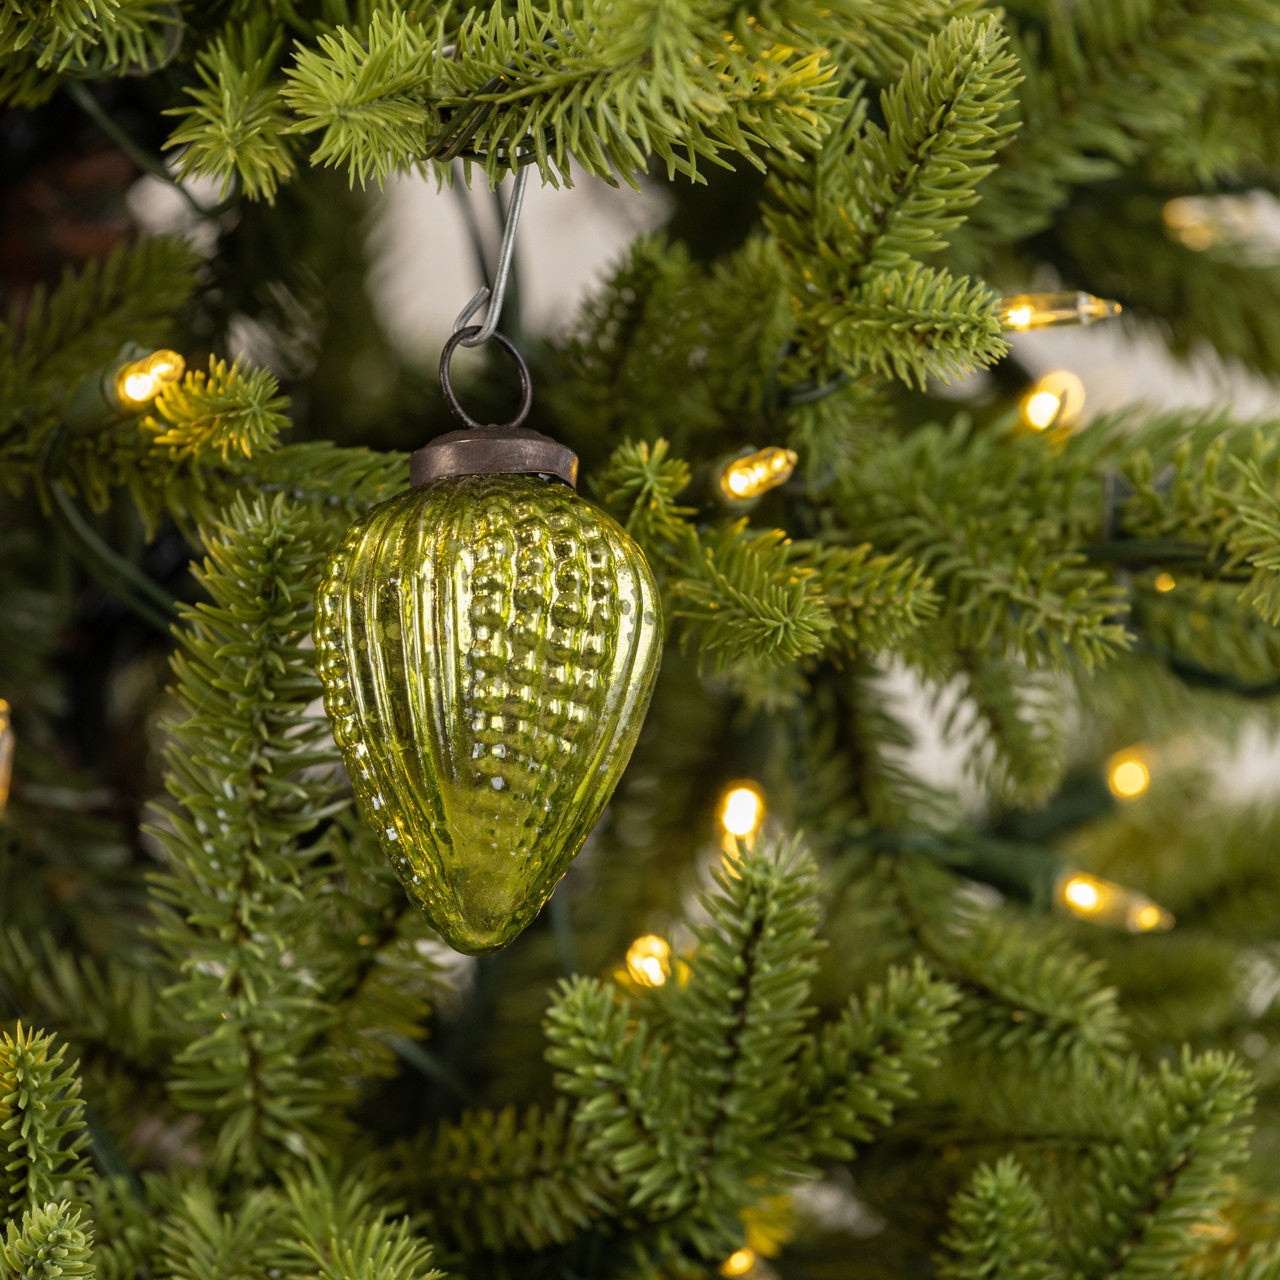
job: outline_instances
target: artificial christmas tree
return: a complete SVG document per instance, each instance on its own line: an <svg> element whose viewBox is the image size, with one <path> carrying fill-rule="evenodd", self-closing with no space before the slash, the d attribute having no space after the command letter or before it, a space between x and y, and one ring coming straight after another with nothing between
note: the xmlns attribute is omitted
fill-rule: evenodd
<svg viewBox="0 0 1280 1280"><path fill-rule="evenodd" d="M1280 6L1272 0L1023 0L998 10L967 0L729 3L611 0L463 11L383 0L0 0L5 326L0 349L2 740L14 770L1 827L0 1276L163 1277L882 1277L1280 1276L1280 893L1274 797L1240 798L1205 761L1272 722L1280 675L1280 452L1273 423L1181 408L1083 415L1070 378L1036 387L1012 334L1064 321L1161 334L1178 357L1202 347L1267 380L1280 374L1280 265L1255 216L1280 181ZM392 173L498 189L515 168L542 182L663 183L672 203L665 232L637 240L565 332L536 338L509 296L502 325L533 366L532 425L580 455L582 488L623 526L654 573L667 630L661 673L632 760L587 844L537 919L505 948L471 961L448 949L401 887L355 803L324 709L313 636L316 591L346 528L407 486L408 452L450 426L435 380L396 355L365 294L361 223ZM907 670L925 692L966 770L958 790L914 749L913 721L887 676ZM143 176L186 202L187 235L146 235L133 225L132 183ZM508 419L516 392L500 358L467 381L467 405L480 422ZM486 661L430 627L403 679L434 692L441 662ZM542 751L534 693L484 732L522 760ZM576 673L576 651L542 637L533 660ZM520 596L521 572L497 553L484 571ZM495 669L485 687L503 700L526 688ZM324 666L331 706L357 676Z"/></svg>

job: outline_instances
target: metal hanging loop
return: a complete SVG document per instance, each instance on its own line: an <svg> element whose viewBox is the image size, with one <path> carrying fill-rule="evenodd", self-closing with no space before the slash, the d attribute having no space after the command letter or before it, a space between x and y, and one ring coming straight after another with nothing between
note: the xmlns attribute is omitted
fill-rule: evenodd
<svg viewBox="0 0 1280 1280"><path fill-rule="evenodd" d="M470 347L478 346L496 336L496 328L500 317L512 264L517 229L530 170L528 165L517 171L510 205L506 215L492 294L488 286L482 286L462 310L454 322L453 331L455 335L465 330L470 335L460 339L463 345ZM469 327L469 323L486 300L489 304L484 321L479 327Z"/></svg>
<svg viewBox="0 0 1280 1280"><path fill-rule="evenodd" d="M459 402L451 382L450 367L452 356L459 345L473 346L480 340L476 335L483 331L479 326L470 326L454 332L447 341L442 352L439 371L444 400L451 411L467 428L479 428L485 425L468 415ZM495 332L489 336L515 361L521 383L521 400L515 416L508 422L500 425L505 429L519 428L529 413L532 403L532 384L528 367L517 349L503 334Z"/></svg>

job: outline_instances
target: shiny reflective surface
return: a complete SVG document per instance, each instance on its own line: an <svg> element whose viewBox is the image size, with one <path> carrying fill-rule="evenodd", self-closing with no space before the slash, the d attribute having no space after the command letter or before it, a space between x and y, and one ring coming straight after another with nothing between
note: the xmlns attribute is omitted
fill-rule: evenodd
<svg viewBox="0 0 1280 1280"><path fill-rule="evenodd" d="M661 647L660 605L650 569L635 543L610 517L567 488L534 475L452 476L403 493L357 520L332 558L318 594L315 638L326 703L359 805L407 888L451 947L475 955L507 944L535 917L598 819L631 755L656 677Z"/></svg>

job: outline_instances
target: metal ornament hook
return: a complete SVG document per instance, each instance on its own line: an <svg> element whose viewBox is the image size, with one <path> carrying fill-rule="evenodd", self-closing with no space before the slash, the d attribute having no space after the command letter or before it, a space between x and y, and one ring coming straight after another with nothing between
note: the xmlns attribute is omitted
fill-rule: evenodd
<svg viewBox="0 0 1280 1280"><path fill-rule="evenodd" d="M510 205L507 211L492 292L488 286L482 286L462 310L452 326L455 335L466 329L478 310L488 301L489 305L483 324L477 327L471 326L472 332L458 340L467 348L481 345L494 337L502 308L513 259L515 239L530 169L527 165L517 172Z"/></svg>

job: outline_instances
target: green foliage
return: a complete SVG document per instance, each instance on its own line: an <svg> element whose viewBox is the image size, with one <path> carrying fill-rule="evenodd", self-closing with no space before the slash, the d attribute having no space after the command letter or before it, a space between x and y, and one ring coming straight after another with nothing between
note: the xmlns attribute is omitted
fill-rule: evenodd
<svg viewBox="0 0 1280 1280"><path fill-rule="evenodd" d="M1238 1167L1246 1154L1247 1118L1252 1106L1249 1079L1241 1067L1226 1055L1211 1052L1195 1058L1185 1050L1179 1064L1162 1063L1158 1075L1142 1089L1123 1140L1100 1151L1095 1158L1093 1196L1081 1208L1074 1230L1061 1246L1074 1273L1082 1276L1174 1274L1204 1252L1204 1237L1195 1228L1222 1207L1229 1193L1223 1175Z"/></svg>
<svg viewBox="0 0 1280 1280"><path fill-rule="evenodd" d="M1006 1156L994 1165L981 1165L963 1191L957 1195L952 1207L953 1229L943 1240L950 1253L939 1265L939 1280L1048 1280L1053 1274L1048 1214L1043 1202L1014 1158Z"/></svg>
<svg viewBox="0 0 1280 1280"><path fill-rule="evenodd" d="M248 26L233 30L201 51L195 63L202 84L186 89L192 103L169 111L185 121L170 135L169 146L184 148L177 163L182 175L211 176L221 181L221 198L228 196L234 177L238 177L246 197L273 202L279 186L291 178L297 166L283 137L290 121L279 106L279 87L272 76L279 49L279 37L269 43L257 37L258 30Z"/></svg>
<svg viewBox="0 0 1280 1280"><path fill-rule="evenodd" d="M386 1203L379 1187L351 1178L336 1182L318 1171L307 1178L293 1177L286 1180L284 1188L286 1203L278 1231L280 1239L273 1261L281 1276L324 1280L380 1280L388 1275L409 1280L444 1280L444 1273L431 1267L431 1248L412 1233L411 1224L405 1219L390 1220L402 1207Z"/></svg>
<svg viewBox="0 0 1280 1280"><path fill-rule="evenodd" d="M466 1255L499 1253L513 1243L533 1251L569 1242L607 1211L616 1188L599 1162L587 1154L587 1136L562 1102L544 1112L535 1107L522 1114L511 1106L497 1113L484 1111L465 1114L459 1121L441 1127L426 1157L413 1146L406 1153L404 1180L417 1194L431 1197L434 1235L451 1242Z"/></svg>
<svg viewBox="0 0 1280 1280"><path fill-rule="evenodd" d="M1274 805L1241 806L1155 745L1151 796L1121 808L1108 799L1098 762L1127 742L1274 726L1280 657L1280 452L1273 425L1184 412L1105 414L1071 435L1017 436L1010 426L1025 352L955 392L971 409L947 428L934 384L1004 358L998 291L1091 288L1186 354L1203 341L1263 375L1280 368L1276 265L1253 240L1226 233L1199 252L1164 221L1170 196L1274 188L1280 27L1272 0L1019 0L997 13L977 0L552 0L463 9L362 0L229 0L178 9L155 0L0 0L0 101L35 107L59 89L138 163L167 110L180 174L219 182L223 206L196 215L208 266L177 241L144 238L16 300L0 336L0 457L5 475L2 673L18 726L18 771L0 839L0 979L10 1010L60 1038L19 1030L0 1050L4 1277L100 1274L102 1280L434 1276L432 1260L473 1278L708 1274L771 1196L795 1200L796 1272L915 1276L1004 1280L1201 1274L1267 1280L1280 1159ZM332 302L296 308L318 376L290 357L271 371L217 359L231 318L261 322L263 298L298 297L299 266L355 286L350 221L322 168L362 185L432 165L441 180L533 164L553 184L580 172L633 183L654 162L675 178L673 231L636 242L563 336L539 349L539 424L575 446L592 490L642 544L660 580L675 643L628 777L544 917L508 952L456 969L457 992L434 1009L443 952L352 813L320 706L308 633L317 568L352 516L405 487L406 457L359 448L345 431L391 407L382 439L398 440L400 397L368 394L364 356ZM1060 865L1083 866L1150 894L1179 919L1169 935L1131 938L1040 915L1046 882ZM106 411L97 387L124 342L181 347L203 365L132 418ZM719 852L716 796L742 776L758 780L769 804L759 849L718 860L710 893L692 902L698 869ZM726 459L769 443L801 453L789 483L727 516L714 483ZM179 723L159 728L163 655L102 601L124 578L155 621L183 591L171 701ZM616 968L628 941L648 929L672 940L671 978L647 989ZM836 1198L852 1161L859 1205L884 1219L866 1241L803 1216ZM963 770L956 794L915 740L920 685ZM1258 1065L1258 1159L1243 1173L1250 1089L1227 1046ZM59 172L61 153L12 183L17 210ZM56 209L29 265L38 273L68 227ZM75 84L145 71L166 61L135 93ZM141 840L133 817L163 784L171 797ZM182 537L204 561L192 581L169 569ZM18 124L74 139L63 114L36 112ZM137 941L142 868L150 870L155 919ZM1223 1215L1240 1234L1234 1257L1212 1244ZM714 184L741 157L765 173ZM80 1090L99 1176L85 1168ZM814 863L780 838L802 829Z"/></svg>
<svg viewBox="0 0 1280 1280"><path fill-rule="evenodd" d="M1123 611L1123 595L1103 571L1086 563L1081 536L1098 517L1097 476L1093 468L1099 436L1082 443L1080 455L1056 458L1034 437L1015 440L968 430L961 419L950 431L926 427L904 441L868 453L863 467L842 480L838 502L850 534L914 560L928 573L944 601L939 619L956 648L996 657L1020 656L1029 666L1062 665L1069 655L1087 664L1104 661L1128 643L1124 628L1115 620ZM927 665L937 660L937 653L922 652L919 659Z"/></svg>
<svg viewBox="0 0 1280 1280"><path fill-rule="evenodd" d="M676 499L689 485L691 473L688 463L670 456L668 442L659 438L653 444L625 442L613 451L606 466L595 479L594 485L631 535L652 551L676 544L684 538L686 517L693 514L693 509L676 505Z"/></svg>
<svg viewBox="0 0 1280 1280"><path fill-rule="evenodd" d="M279 433L287 424L282 412L286 402L275 394L276 381L266 369L246 370L237 362L228 367L225 362L211 357L208 373L190 372L181 382L163 389L154 402L155 417L147 417L142 429L153 436L153 448L166 450L171 463L204 457L225 459L236 451L247 456L273 448Z"/></svg>
<svg viewBox="0 0 1280 1280"><path fill-rule="evenodd" d="M915 56L893 88L881 94L879 105L884 126L868 122L855 110L848 115L842 149L823 149L833 159L819 166L815 186L778 179L771 184L770 197L780 208L771 225L776 236L786 242L787 215L812 221L810 258L816 258L819 290L828 282L899 269L944 247L946 232L960 223L975 200L977 183L995 167L989 161L1008 126L997 123L1011 102L1018 68L996 19L955 18ZM790 179L803 176L791 169Z"/></svg>
<svg viewBox="0 0 1280 1280"><path fill-rule="evenodd" d="M415 1140L397 1155L405 1186L428 1199L434 1230L474 1261L513 1250L565 1247L586 1236L609 1241L615 1256L650 1271L690 1250L707 1262L721 1258L741 1242L740 1211L815 1169L817 1161L869 1139L913 1093L910 1079L933 1061L950 1023L954 991L917 965L851 1003L841 1019L815 1025L808 994L818 948L811 865L795 849L771 848L728 861L715 872L684 981L632 997L613 984L579 976L563 983L546 1016L547 1052L563 1099L552 1109L469 1114L428 1143Z"/></svg>
<svg viewBox="0 0 1280 1280"><path fill-rule="evenodd" d="M326 725L313 706L320 692L307 650L311 600L325 544L306 508L277 499L234 504L210 545L200 579L212 602L186 610L175 667L177 700L186 713L167 754L169 791L179 803L157 830L169 863L153 882L162 913L157 938L184 976L168 993L170 1016L188 1028L189 1047L179 1060L172 1087L176 1101L217 1119L215 1165L249 1169L316 1146L341 1120L333 1104L343 1093L323 1048L333 1011L319 998L327 960L313 932L314 897L322 892L321 848L301 842L333 808L332 783L317 767L333 762Z"/></svg>
<svg viewBox="0 0 1280 1280"><path fill-rule="evenodd" d="M1100 182L1138 160L1155 145L1186 130L1213 89L1237 83L1237 68L1243 68L1263 50L1274 51L1280 32L1274 9L1264 0L1213 0L1209 3L1143 0L1090 0L1067 9L1053 9L1047 22L1029 23L1017 45L1024 81L1021 93L1023 127L987 188L977 216L984 233L1005 239L1028 236L1044 227L1078 184Z"/></svg>
<svg viewBox="0 0 1280 1280"><path fill-rule="evenodd" d="M79 1083L73 1069L64 1068L65 1046L55 1048L53 1036L23 1030L20 1023L14 1034L0 1033L0 1142L3 1146L0 1216L10 1221L27 1211L37 1214L18 1236L9 1238L7 1246L13 1258L21 1257L27 1240L38 1242L47 1238L39 1233L48 1230L70 1246L75 1224L63 1214L41 1219L38 1212L54 1200L72 1195L74 1182L83 1172L79 1156L85 1142L82 1126Z"/></svg>
<svg viewBox="0 0 1280 1280"><path fill-rule="evenodd" d="M164 64L180 21L165 0L36 0L5 0L0 9L0 101L28 107L43 102L57 91L62 76L106 76L132 74Z"/></svg>
<svg viewBox="0 0 1280 1280"><path fill-rule="evenodd" d="M919 267L906 276L896 270L868 279L825 319L829 324L828 349L833 359L844 369L859 373L866 370L923 386L927 375L946 381L996 361L1008 348L1000 332L996 298L986 286L966 278L954 279L945 271Z"/></svg>
<svg viewBox="0 0 1280 1280"><path fill-rule="evenodd" d="M43 1205L25 1210L20 1220L11 1219L5 1224L4 1237L0 1242L0 1276L5 1280L73 1280L77 1277L90 1277L95 1274L90 1259L92 1232L81 1223L81 1213L65 1202Z"/></svg>
<svg viewBox="0 0 1280 1280"><path fill-rule="evenodd" d="M441 76L436 52L441 36L440 28L420 25L398 10L388 14L374 13L365 32L340 28L332 35L322 35L313 49L301 48L279 96L300 118L286 128L295 135L324 131L311 157L312 163L347 166L350 181L364 183L372 176L380 183L393 171L421 154L424 138L437 130L440 116L427 105L427 95ZM223 149L205 133L204 144L213 156Z"/></svg>

